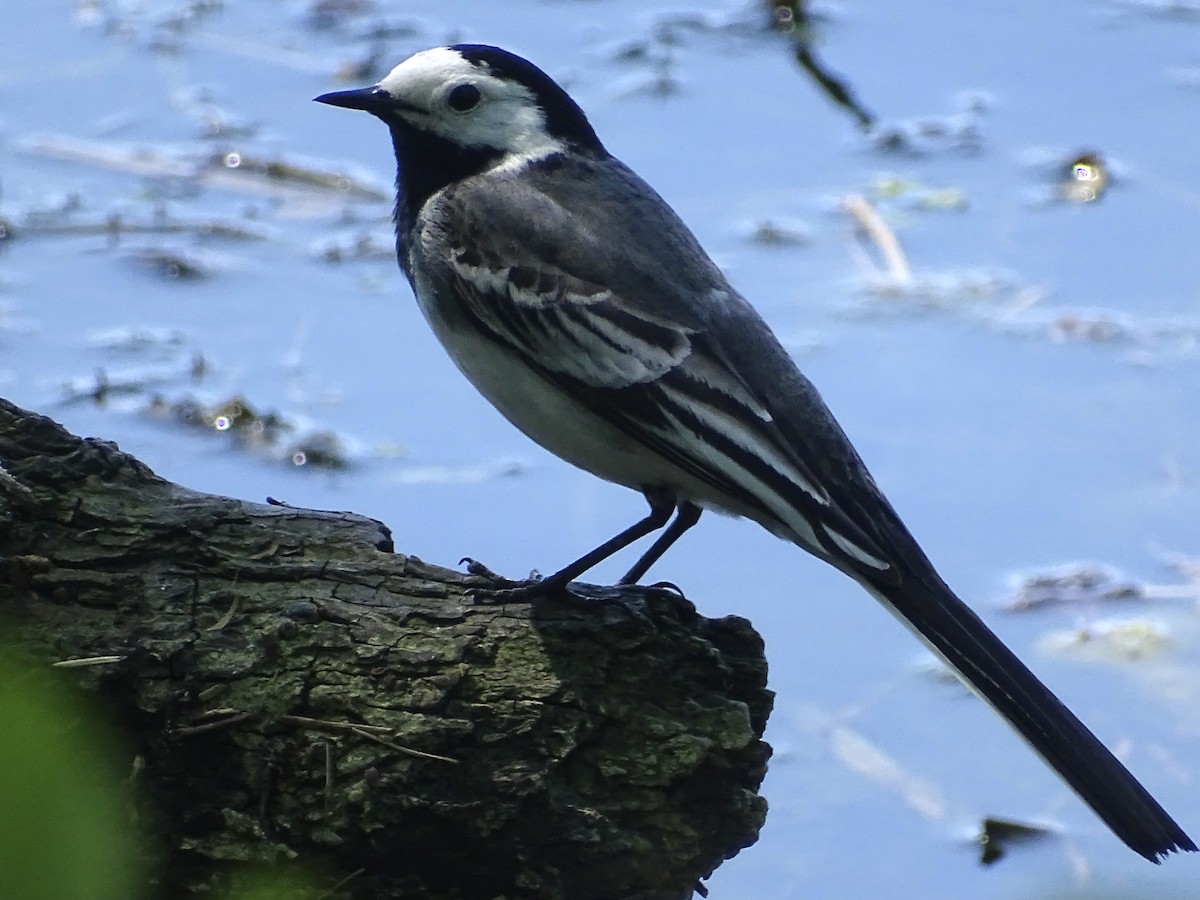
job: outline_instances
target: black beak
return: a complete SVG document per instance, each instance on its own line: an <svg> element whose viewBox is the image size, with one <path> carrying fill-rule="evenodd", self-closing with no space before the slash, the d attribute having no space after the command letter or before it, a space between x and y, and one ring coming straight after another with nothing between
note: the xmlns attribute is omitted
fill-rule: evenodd
<svg viewBox="0 0 1200 900"><path fill-rule="evenodd" d="M394 105L392 97L388 92L377 86L372 87L327 93L314 98L314 101L340 107L361 110L377 115L382 114Z"/></svg>

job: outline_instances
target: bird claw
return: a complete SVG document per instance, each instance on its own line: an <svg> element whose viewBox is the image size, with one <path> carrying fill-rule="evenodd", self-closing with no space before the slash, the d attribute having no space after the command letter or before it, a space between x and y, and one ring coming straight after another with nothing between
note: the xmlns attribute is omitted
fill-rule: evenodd
<svg viewBox="0 0 1200 900"><path fill-rule="evenodd" d="M649 589L660 590L672 593L684 600L688 599L684 591L679 586L672 582L668 581L661 581L645 586Z"/></svg>
<svg viewBox="0 0 1200 900"><path fill-rule="evenodd" d="M523 594L519 589L475 589L468 593L467 598L473 606L500 606L512 603L531 602L531 598Z"/></svg>
<svg viewBox="0 0 1200 900"><path fill-rule="evenodd" d="M468 597L476 604L496 605L513 602L528 602L563 590L565 586L551 580L544 580L540 574L535 571L525 581L515 581L500 575L481 562L471 557L463 557L458 564L465 565L467 574L496 582L503 586L487 586L471 588L468 592Z"/></svg>
<svg viewBox="0 0 1200 900"><path fill-rule="evenodd" d="M560 594L567 597L571 596L566 587L545 581L514 582L492 575L492 577L506 585L502 587L481 587L472 589L468 596L477 605L498 605L508 603L531 603L537 600Z"/></svg>

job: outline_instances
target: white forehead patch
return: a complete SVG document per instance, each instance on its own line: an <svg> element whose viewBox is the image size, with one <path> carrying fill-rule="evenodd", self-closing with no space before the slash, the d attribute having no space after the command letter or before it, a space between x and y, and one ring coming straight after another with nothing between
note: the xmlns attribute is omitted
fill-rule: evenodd
<svg viewBox="0 0 1200 900"><path fill-rule="evenodd" d="M377 85L403 104L396 114L414 126L466 146L493 147L526 160L563 150L563 144L546 132L544 115L532 92L521 84L492 75L485 66L472 63L455 50L442 47L419 52L397 66ZM472 84L480 91L481 101L471 110L459 113L448 106L447 95L461 84Z"/></svg>

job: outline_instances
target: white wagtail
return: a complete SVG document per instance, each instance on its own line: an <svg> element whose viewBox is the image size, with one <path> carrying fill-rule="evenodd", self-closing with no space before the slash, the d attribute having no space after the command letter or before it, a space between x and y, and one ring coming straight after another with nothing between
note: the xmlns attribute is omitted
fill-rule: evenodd
<svg viewBox="0 0 1200 900"><path fill-rule="evenodd" d="M1153 862L1173 850L1196 851L1196 845L1112 754L947 587L883 495L821 398L750 304L736 292L677 215L645 182L604 148L578 104L546 74L524 59L493 46L464 44L416 53L372 87L324 94L319 102L370 112L389 126L398 166L395 218L399 262L432 329L471 383L524 433L554 453L593 474L643 493L651 508L645 518L540 583L540 589L559 589L594 565L652 531L665 530L621 581L634 584L707 507L753 520L853 577L922 638L1038 752L1129 847Z"/></svg>

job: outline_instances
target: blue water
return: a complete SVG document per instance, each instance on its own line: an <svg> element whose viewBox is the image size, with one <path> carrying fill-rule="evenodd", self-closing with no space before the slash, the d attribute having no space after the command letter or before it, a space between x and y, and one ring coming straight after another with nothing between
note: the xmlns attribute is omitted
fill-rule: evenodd
<svg viewBox="0 0 1200 900"><path fill-rule="evenodd" d="M200 158L228 153L359 173L386 192L393 176L386 133L374 120L310 103L341 65L381 50L384 70L414 50L463 38L519 50L568 84L608 146L664 194L796 354L943 575L1129 763L1184 826L1200 833L1200 731L1196 596L1135 605L1002 613L1012 574L1090 559L1114 566L1136 581L1181 584L1165 553L1200 555L1200 187L1194 137L1200 106L1200 21L1143 3L841 5L827 9L816 52L888 126L970 127L971 142L926 134L910 152L883 152L811 84L749 4L413 2L317 30L303 5L243 2L192 15L185 4L98 4L93 15L29 0L9 0L0 45L0 215L22 226L37 212L58 222L234 221L259 238L20 233L0 250L0 394L59 419L76 432L115 440L167 477L208 492L365 512L391 525L399 549L448 566L468 554L509 575L552 570L642 514L642 499L565 466L519 436L463 381L428 332L389 254L389 204L225 171L199 179L177 174ZM760 842L720 868L710 883L715 898L1102 896L1195 896L1200 860L1175 858L1156 870L1126 850L985 708L927 672L921 648L854 585L749 524L708 516L651 574L678 582L707 615L746 614L766 638L777 705L767 736L777 750L764 790L773 808ZM327 429L339 435L351 464L339 472L289 465L286 447L258 452L145 413L150 393L215 402L237 395L296 421L299 435ZM887 179L910 181L911 189L879 204L907 251L916 284L884 293L838 201ZM1157 622L1172 639L1163 653L1134 663L1045 650L1046 636L1115 616ZM1066 837L982 870L968 840L983 815L1052 821ZM1096 149L1114 170L1113 188L1096 204L1053 203L1054 166ZM65 384L89 385L97 371L155 385L98 404L66 401ZM169 278L144 260L148 252L174 251L204 266L204 278ZM748 236L762 220L798 227L806 242L766 247ZM381 252L331 265L323 250L365 234ZM141 350L120 349L106 330L164 328ZM1107 340L1062 337L1063 317L1105 325ZM921 191L952 188L964 202L949 209L922 209ZM251 132L206 138L215 116ZM384 43L363 36L381 19L395 28ZM864 745L892 766L865 774ZM630 561L620 558L595 576L615 578ZM196 354L209 366L198 382L188 374ZM65 159L65 140L94 142Z"/></svg>

